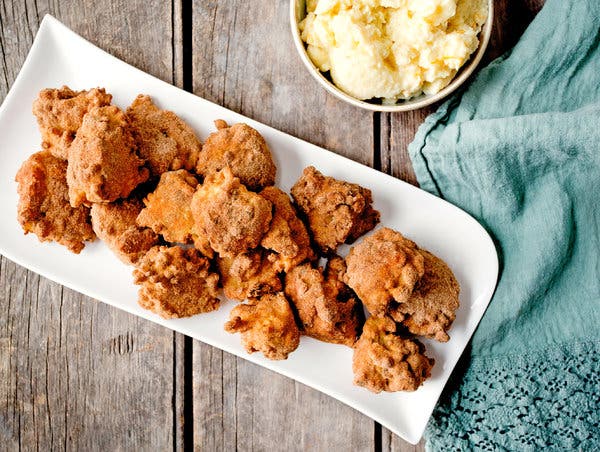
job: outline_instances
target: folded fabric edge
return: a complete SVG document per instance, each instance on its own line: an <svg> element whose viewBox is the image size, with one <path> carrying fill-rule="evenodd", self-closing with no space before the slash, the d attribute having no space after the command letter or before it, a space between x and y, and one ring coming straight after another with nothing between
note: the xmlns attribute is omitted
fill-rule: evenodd
<svg viewBox="0 0 600 452"><path fill-rule="evenodd" d="M431 132L439 126L450 113L452 108L460 101L460 95L456 95L455 97L441 105L436 112L428 116L425 120L419 127L412 142L408 146L408 151L420 188L421 188L439 197L444 198L438 186L433 175L429 169L427 160L423 152L429 138Z"/></svg>

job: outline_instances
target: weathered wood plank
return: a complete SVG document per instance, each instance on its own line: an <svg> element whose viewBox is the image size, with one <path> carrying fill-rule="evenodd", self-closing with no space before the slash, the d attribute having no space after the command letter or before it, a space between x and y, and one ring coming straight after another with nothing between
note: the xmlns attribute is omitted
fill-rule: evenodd
<svg viewBox="0 0 600 452"><path fill-rule="evenodd" d="M174 435L173 442L174 450L185 450L186 444L185 427L192 424L191 420L187 423L185 418L187 409L186 400L186 384L192 384L187 377L186 368L193 364L188 359L186 351L186 342L191 341L185 336L178 333L174 333L173 365L174 365L173 397ZM172 80L163 79L183 89L183 34L182 11L182 0L172 0L172 13L171 17L172 25Z"/></svg>
<svg viewBox="0 0 600 452"><path fill-rule="evenodd" d="M26 449L70 448L78 450L150 447L172 447L171 402L173 395L169 389L173 366L172 359L173 335L155 333L149 323L132 316L115 315L102 304L53 283L2 258L1 276L3 318L0 325L1 344L0 351L5 376L0 387L0 400L7 401L0 412L2 439L14 446Z"/></svg>
<svg viewBox="0 0 600 452"><path fill-rule="evenodd" d="M195 2L193 13L193 85L195 93L265 123L366 164L372 164L373 140L373 115L346 105L324 92L305 70L296 54L289 31L288 2L247 2L230 0L226 2L218 1ZM194 442L198 449L215 450L306 450L369 450L373 448L374 424L370 419L334 400L300 384L208 346L194 342Z"/></svg>
<svg viewBox="0 0 600 452"><path fill-rule="evenodd" d="M436 110L437 105L433 105L418 110L397 114L385 113L381 113L381 130L380 134L381 152L381 171L385 172L414 185L418 185L415 176L407 149L408 144L412 141L418 127L429 114Z"/></svg>
<svg viewBox="0 0 600 452"><path fill-rule="evenodd" d="M167 330L66 289L18 266L2 257L0 263L0 380L0 449L16 450L51 449L98 450L183 448L181 429L182 394L178 389L182 380L181 361L173 361L176 350L179 357L183 348L181 338ZM2 100L23 62L43 14L49 12L93 42L129 62L167 81L174 78L171 3L115 0L100 3L89 1L33 1L0 3L0 50L3 63L0 78L0 96Z"/></svg>
<svg viewBox="0 0 600 452"><path fill-rule="evenodd" d="M482 67L514 46L517 42L527 27L544 4L544 0L495 0L495 13L493 30L489 45L482 63Z"/></svg>
<svg viewBox="0 0 600 452"><path fill-rule="evenodd" d="M381 166L382 170L414 185L418 185L407 150L408 144L412 141L417 130L427 116L434 111L440 104L436 104L416 111L394 114L381 114ZM518 1L496 0L493 33L481 67L485 65L512 47L517 41L543 4L543 0L522 0ZM424 440L415 447L407 443L383 427L382 432L382 451L424 451Z"/></svg>
<svg viewBox="0 0 600 452"><path fill-rule="evenodd" d="M416 185L417 183L407 151L407 146L414 138L416 131L425 118L437 108L439 103L416 111L394 114L381 114L381 170ZM482 63L482 67L512 47L517 41L543 4L543 0L523 0L516 2L511 2L507 0L496 0L495 5L494 27L490 42Z"/></svg>
<svg viewBox="0 0 600 452"><path fill-rule="evenodd" d="M413 445L403 440L399 437L388 430L382 427L381 438L381 452L425 452L424 439L418 445Z"/></svg>
<svg viewBox="0 0 600 452"><path fill-rule="evenodd" d="M348 105L325 92L307 72L296 53L289 29L288 2L255 2L251 4L237 0L222 1L214 0L194 4L193 21L193 63L194 93L281 130L366 164L372 164L373 134L373 114Z"/></svg>
<svg viewBox="0 0 600 452"><path fill-rule="evenodd" d="M380 144L380 170L414 185L418 185L407 150L407 146L413 139L418 127L428 115L436 109L438 105L432 105L419 110L397 114L381 113ZM385 452L423 452L425 449L423 440L416 446L410 444L382 426L381 431L381 450Z"/></svg>

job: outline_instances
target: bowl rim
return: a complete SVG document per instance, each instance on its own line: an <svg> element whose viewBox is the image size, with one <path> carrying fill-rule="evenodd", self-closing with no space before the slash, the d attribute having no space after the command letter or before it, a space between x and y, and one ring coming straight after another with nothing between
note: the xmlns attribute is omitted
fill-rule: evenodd
<svg viewBox="0 0 600 452"><path fill-rule="evenodd" d="M340 99L357 107L372 111L389 112L399 112L416 110L437 102L451 94L457 89L470 77L481 61L489 43L493 26L494 10L494 0L488 0L488 14L479 35L480 43L477 50L461 68L449 84L437 93L432 95L422 95L416 98L408 100L400 104L388 105L373 104L356 98L346 93L329 81L315 65L309 57L299 31L298 5L301 0L290 0L290 23L293 40L297 51L302 61L314 79L331 94Z"/></svg>

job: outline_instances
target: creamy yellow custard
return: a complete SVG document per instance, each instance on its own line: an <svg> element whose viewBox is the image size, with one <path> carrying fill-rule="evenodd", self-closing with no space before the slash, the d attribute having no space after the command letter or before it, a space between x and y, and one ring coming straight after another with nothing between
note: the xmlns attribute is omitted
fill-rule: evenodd
<svg viewBox="0 0 600 452"><path fill-rule="evenodd" d="M437 93L449 83L479 45L478 35L488 13L486 0L307 0L307 17L299 24L302 39L307 45L307 51L314 64L323 72L329 71L333 81L340 89L359 99L381 98L384 103L394 103L400 99L408 99L424 93L431 94Z"/></svg>

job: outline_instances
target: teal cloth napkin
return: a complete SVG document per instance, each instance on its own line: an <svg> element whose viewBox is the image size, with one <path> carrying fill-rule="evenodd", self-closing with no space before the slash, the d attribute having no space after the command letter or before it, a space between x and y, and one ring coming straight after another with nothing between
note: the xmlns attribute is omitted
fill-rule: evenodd
<svg viewBox="0 0 600 452"><path fill-rule="evenodd" d="M502 264L497 290L463 358L463 366L456 371L426 430L427 450L570 450L600 450L600 91L600 2L596 0L549 0L512 51L485 67L465 91L449 100L421 126L409 150L420 186L466 210L481 222L494 239Z"/></svg>

